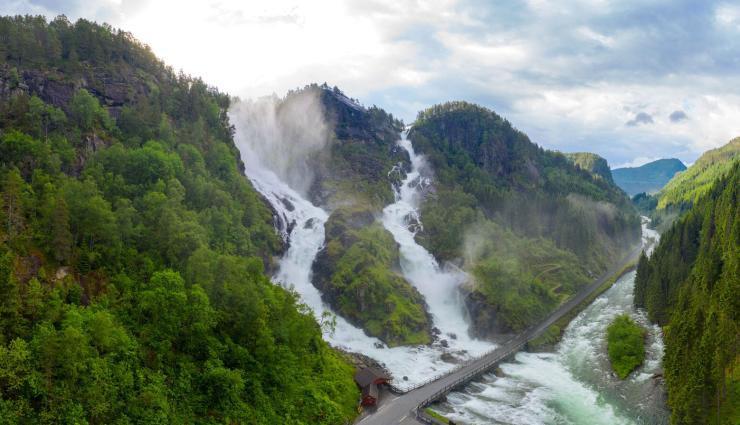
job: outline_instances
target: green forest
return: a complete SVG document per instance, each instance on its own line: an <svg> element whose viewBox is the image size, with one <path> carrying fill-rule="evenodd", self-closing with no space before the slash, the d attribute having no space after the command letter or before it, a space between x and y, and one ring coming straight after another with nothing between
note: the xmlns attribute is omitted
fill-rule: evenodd
<svg viewBox="0 0 740 425"><path fill-rule="evenodd" d="M283 246L272 226L271 213L244 176L226 113L230 98L197 78L175 73L127 33L83 20L72 23L62 16L50 22L38 17L0 17L0 328L0 418L2 423L151 424L192 423L342 423L354 417L358 392L352 379L353 369L322 340L320 326L293 293L271 284L265 273Z"/></svg>
<svg viewBox="0 0 740 425"><path fill-rule="evenodd" d="M635 305L646 309L650 319L663 326L665 342L664 368L673 423L680 424L710 423L715 424L736 424L740 422L740 356L738 350L740 299L740 164L736 162L700 196L688 212L663 234L658 246L649 258L644 255L640 258L635 283Z"/></svg>
<svg viewBox="0 0 740 425"><path fill-rule="evenodd" d="M408 136L418 151L426 156L434 171L435 190L422 202L421 211L425 230L417 235L418 240L441 261L464 258L466 267L476 278L476 284L469 288L468 307L480 334L489 335L522 330L536 322L593 278L638 241L640 230L639 217L625 194L601 173L607 173L593 155L582 155L569 158L560 153L543 149L493 111L467 102L448 102L420 112Z"/></svg>

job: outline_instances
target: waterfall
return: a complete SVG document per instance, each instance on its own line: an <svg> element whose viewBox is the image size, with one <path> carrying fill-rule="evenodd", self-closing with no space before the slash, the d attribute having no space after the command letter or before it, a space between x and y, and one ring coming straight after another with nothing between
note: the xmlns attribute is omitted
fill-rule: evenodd
<svg viewBox="0 0 740 425"><path fill-rule="evenodd" d="M448 336L449 348L437 344L430 346L409 346L389 348L378 339L370 336L337 314L335 330L324 329L324 339L335 347L364 354L384 364L393 376L397 387L410 387L450 370L456 366L445 354L454 353L460 361L492 348L492 344L473 340L468 337L461 304L451 301L456 287L465 276L458 273L442 271L429 253L416 243L402 216L409 213L416 215L418 192L408 177L399 190L397 201L384 210L384 225L391 231L401 247L402 269L406 278L425 296L436 326ZM241 119L239 114L255 115L249 110L250 104L242 104L231 110L231 122L235 124L235 141L245 165L245 173L257 191L261 193L276 212L279 230L284 239L290 243L289 248L280 259L277 273L273 277L273 282L294 290L299 294L301 302L308 306L319 320L324 312L335 313L322 301L320 293L311 280L311 265L324 243L324 226L330 214L311 202L287 181L293 181L281 175L280 170L269 168L276 153L290 143L279 130L254 128L265 123L274 125L275 120ZM412 170L409 176L417 175L421 157L414 155L409 142L402 138L399 144L412 153Z"/></svg>
<svg viewBox="0 0 740 425"><path fill-rule="evenodd" d="M414 240L415 234L423 226L418 211L424 188L428 185L428 179L423 176L424 158L416 154L411 143L403 132L398 143L409 154L411 161L411 170L399 187L395 189L395 202L384 209L382 222L384 226L393 236L400 248L401 268L404 276L425 298L435 327L440 330L440 338L446 340L452 352L464 350L470 353L479 354L491 349L493 345L483 341L470 338L468 334L468 324L465 318L465 308L458 287L469 277L459 269L442 269L431 254Z"/></svg>

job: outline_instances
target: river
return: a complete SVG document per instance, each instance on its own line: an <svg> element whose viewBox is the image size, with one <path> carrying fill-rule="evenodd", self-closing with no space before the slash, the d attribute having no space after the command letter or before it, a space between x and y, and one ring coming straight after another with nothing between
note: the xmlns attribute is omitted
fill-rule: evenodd
<svg viewBox="0 0 740 425"><path fill-rule="evenodd" d="M661 329L656 325L650 324L645 314L633 308L633 288L635 275L634 271L623 276L609 289L572 320L552 353L518 353L513 361L502 363L496 373L487 374L466 386L463 390L449 394L446 402L434 406L435 410L459 424L605 424L668 424L669 414L665 407L664 390L660 377L663 348ZM618 315L627 313L647 330L645 363L624 380L619 380L612 372L606 350L606 327ZM657 234L643 225L644 242L651 246L649 239L657 240Z"/></svg>

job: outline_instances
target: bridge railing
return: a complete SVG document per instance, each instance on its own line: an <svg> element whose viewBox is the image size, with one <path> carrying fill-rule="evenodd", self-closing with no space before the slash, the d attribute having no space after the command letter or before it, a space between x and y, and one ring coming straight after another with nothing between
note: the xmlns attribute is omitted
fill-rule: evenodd
<svg viewBox="0 0 740 425"><path fill-rule="evenodd" d="M472 357L462 362L450 369L437 375L435 375L428 379L403 388L390 383L388 385L391 391L397 394L404 394L420 388L438 380L442 379L459 371L482 359L491 355L501 348L499 347L501 346L491 349L478 356ZM508 340L501 345L505 345L512 341Z"/></svg>
<svg viewBox="0 0 740 425"><path fill-rule="evenodd" d="M544 332L554 320L562 315L564 311L568 311L581 302L572 299L549 316L548 319L537 325L531 327L517 337L506 341L502 346L504 346L521 337L521 340L508 349L504 354L496 356L492 356L497 351L501 349L501 347L493 349L482 355L467 361L453 369L437 377L416 385L402 392L408 392L412 390L423 386L457 372L480 360L490 356L492 357L469 372L446 385L419 403L411 412L417 419L427 423L434 423L429 421L429 415L424 414L423 409L425 407L452 391L453 389L466 383L490 369L498 363L506 359L520 350L530 341ZM638 247L635 251L625 256L625 260L633 256L635 252L639 252L642 247ZM573 303L573 306L566 307L566 305Z"/></svg>

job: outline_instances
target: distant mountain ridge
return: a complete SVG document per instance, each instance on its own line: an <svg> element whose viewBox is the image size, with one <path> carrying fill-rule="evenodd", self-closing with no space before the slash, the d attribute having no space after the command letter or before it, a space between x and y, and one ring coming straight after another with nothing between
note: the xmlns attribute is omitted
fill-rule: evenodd
<svg viewBox="0 0 740 425"><path fill-rule="evenodd" d="M639 167L633 167L617 168L610 171L616 184L631 196L640 193L654 193L660 190L679 172L686 170L686 166L679 160L675 158L661 159L643 165Z"/></svg>

